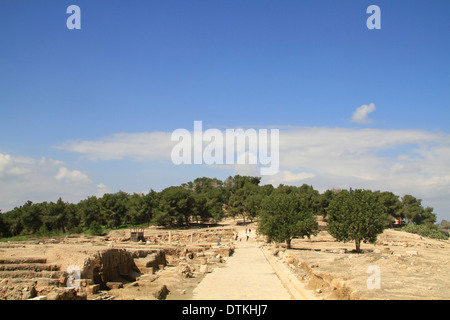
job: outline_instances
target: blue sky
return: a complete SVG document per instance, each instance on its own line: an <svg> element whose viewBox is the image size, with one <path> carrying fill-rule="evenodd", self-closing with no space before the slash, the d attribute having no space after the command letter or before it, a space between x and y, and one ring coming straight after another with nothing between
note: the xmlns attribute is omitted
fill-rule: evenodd
<svg viewBox="0 0 450 320"><path fill-rule="evenodd" d="M201 120L205 128L249 127L262 128L274 127L285 128L285 136L302 138L313 132L323 150L333 150L329 144L338 129L343 138L333 144L341 154L353 155L351 167L341 167L338 159L316 166L327 155L314 153L302 143L280 150L281 170L279 177L265 182L308 183L319 189L353 186L391 190L400 195L412 193L434 208L441 218L450 219L450 171L448 166L450 142L450 36L449 3L445 1L282 1L251 0L183 1L65 1L45 0L33 1L1 0L0 12L0 182L3 186L0 207L4 211L27 201L55 201L59 196L75 202L102 190L136 192L180 184L202 176L214 176L223 179L234 173L233 169L173 165L164 154L136 158L137 149L132 149L138 133L169 133L178 128L192 129L194 120ZM373 3L381 7L381 30L368 30L366 8ZM77 4L81 10L81 31L66 28L67 6ZM363 122L352 122L352 115L359 107L373 103L375 108ZM367 144L345 144L346 137L364 137L369 129ZM87 141L105 153L101 155L85 148ZM124 136L129 149L122 151L117 143ZM368 163L380 170L373 177ZM395 134L400 138L393 145L388 139ZM386 137L378 147L373 143L378 137ZM113 157L106 145L119 154ZM299 154L311 156L303 159Z"/></svg>

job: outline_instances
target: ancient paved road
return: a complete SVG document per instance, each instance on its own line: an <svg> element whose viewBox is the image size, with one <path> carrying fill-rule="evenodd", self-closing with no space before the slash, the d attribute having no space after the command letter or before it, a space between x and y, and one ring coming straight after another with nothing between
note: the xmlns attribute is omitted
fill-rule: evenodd
<svg viewBox="0 0 450 320"><path fill-rule="evenodd" d="M246 241L245 229L239 232L242 241L236 243L236 248L233 256L228 258L225 267L215 268L213 272L207 274L198 286L194 289L193 296L193 300L288 300L292 299L288 291L283 285L264 255L262 251L257 245L253 238L254 230L250 234L250 239Z"/></svg>

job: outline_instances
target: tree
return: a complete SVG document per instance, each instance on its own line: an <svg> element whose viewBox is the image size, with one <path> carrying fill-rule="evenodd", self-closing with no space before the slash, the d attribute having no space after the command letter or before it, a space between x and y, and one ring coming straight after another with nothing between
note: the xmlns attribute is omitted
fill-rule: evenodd
<svg viewBox="0 0 450 320"><path fill-rule="evenodd" d="M90 225L89 229L89 233L94 236L98 236L103 234L103 230L101 226L97 221L93 221Z"/></svg>
<svg viewBox="0 0 450 320"><path fill-rule="evenodd" d="M402 208L399 212L401 216L405 218L407 223L414 223L414 222L420 214L423 209L420 198L418 199L411 195L404 195L401 200L402 204Z"/></svg>
<svg viewBox="0 0 450 320"><path fill-rule="evenodd" d="M24 229L22 230L21 234L29 235L33 234L39 230L42 224L41 218L43 215L42 205L34 204L30 201L28 201L20 208L21 214L21 218Z"/></svg>
<svg viewBox="0 0 450 320"><path fill-rule="evenodd" d="M0 238L5 237L9 235L8 225L4 220L4 216L0 209Z"/></svg>
<svg viewBox="0 0 450 320"><path fill-rule="evenodd" d="M380 204L376 196L372 191L359 189L355 190L350 189L349 191L344 190L337 194L329 206L328 211L328 231L336 240L345 242L350 241L355 241L356 252L361 252L360 245L362 240L364 242L375 243L378 234L382 233L385 226L385 217L383 208Z"/></svg>
<svg viewBox="0 0 450 320"><path fill-rule="evenodd" d="M309 237L318 233L318 224L312 208L308 206L306 199L301 197L298 188L281 185L263 200L258 221L258 233L266 236L269 242L286 242L287 248L291 248L291 240L295 237Z"/></svg>
<svg viewBox="0 0 450 320"><path fill-rule="evenodd" d="M318 208L319 206L318 211L317 213L323 216L323 218L326 218L327 217L327 213L328 207L335 195L335 191L334 193L333 190L326 190L326 191L319 195L318 202L319 203Z"/></svg>
<svg viewBox="0 0 450 320"><path fill-rule="evenodd" d="M376 191L374 193L385 212L386 216L386 223L392 225L395 219L402 220L401 212L402 204L398 196L391 192L382 192Z"/></svg>
<svg viewBox="0 0 450 320"><path fill-rule="evenodd" d="M224 216L223 207L225 199L225 194L222 181L215 178L202 177L196 179L192 182L189 182L186 186L192 193L194 200L193 215L198 223L199 217L202 221L206 221L212 218L215 222L219 220Z"/></svg>
<svg viewBox="0 0 450 320"><path fill-rule="evenodd" d="M112 194L107 193L103 195L103 197L99 199L100 211L102 215L107 227L116 228L120 226L121 224L126 223L126 214L128 210L128 194L122 191Z"/></svg>
<svg viewBox="0 0 450 320"><path fill-rule="evenodd" d="M261 178L257 177L244 176L236 175L236 176L227 178L224 184L229 191L229 196L227 206L228 213L235 218L235 217L241 215L245 223L247 217L248 218L252 219L257 215L258 203L262 198L257 196L260 189L259 185Z"/></svg>
<svg viewBox="0 0 450 320"><path fill-rule="evenodd" d="M165 189L161 191L159 206L158 221L166 221L168 220L166 214L168 214L170 224L174 223L181 224L184 222L188 226L190 217L193 212L194 204L194 199L190 190L183 186L173 186ZM161 217L165 218L161 220Z"/></svg>
<svg viewBox="0 0 450 320"><path fill-rule="evenodd" d="M145 223L150 223L151 220L158 205L157 198L157 194L154 190L150 190L149 194L137 194L135 193L129 197L129 204L127 212L125 222L134 225Z"/></svg>
<svg viewBox="0 0 450 320"><path fill-rule="evenodd" d="M422 199L418 199L411 195L404 195L402 198L402 207L399 211L399 214L406 218L408 224L412 223L417 225L422 224L432 224L436 222L436 214L433 213L433 208L429 207L423 208L421 203Z"/></svg>
<svg viewBox="0 0 450 320"><path fill-rule="evenodd" d="M93 221L97 221L100 224L104 224L103 220L100 214L100 209L99 202L96 196L91 196L86 199L79 202L77 206L78 207L77 214L80 220L83 229L88 229Z"/></svg>
<svg viewBox="0 0 450 320"><path fill-rule="evenodd" d="M68 213L66 209L67 203L63 202L60 197L56 203L51 202L46 206L47 208L45 217L43 219L45 224L48 231L55 230L62 232L65 232L66 227L68 218Z"/></svg>

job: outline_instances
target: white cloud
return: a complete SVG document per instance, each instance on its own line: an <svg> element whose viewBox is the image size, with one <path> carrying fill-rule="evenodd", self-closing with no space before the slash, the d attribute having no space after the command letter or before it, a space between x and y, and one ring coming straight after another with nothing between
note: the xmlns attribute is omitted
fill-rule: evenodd
<svg viewBox="0 0 450 320"><path fill-rule="evenodd" d="M366 188L376 190L388 190L400 195L408 193L423 199L434 199L429 205L447 203L441 210L447 210L450 205L450 183L449 179L450 149L450 135L445 133L435 133L423 130L400 130L312 127L288 127L280 130L279 152L280 158L280 170L278 175L263 177L263 181L273 183L298 184L307 183L320 190L331 188ZM156 132L146 133L117 134L110 137L94 141L73 141L63 144L58 148L80 154L85 158L93 160L124 159L135 161L160 161L170 164L171 151L174 144L170 139L171 133ZM229 169L230 173L249 174L256 173L256 165L205 165L205 170L214 170L218 168ZM371 108L361 108L356 119L367 119L367 115ZM187 164L183 169L190 178L195 169ZM4 158L0 162L0 167L8 165L9 160ZM194 172L200 172L197 165Z"/></svg>
<svg viewBox="0 0 450 320"><path fill-rule="evenodd" d="M372 103L368 105L363 105L357 108L353 113L352 122L359 123L363 124L373 122L371 121L373 120L368 118L368 114L374 112L376 109L375 105Z"/></svg>
<svg viewBox="0 0 450 320"><path fill-rule="evenodd" d="M30 200L33 202L52 201L56 201L60 196L64 201L77 202L89 195L95 193L95 189L87 175L77 170L70 170L64 162L48 158L35 159L28 157L19 157L0 153L0 209L5 212Z"/></svg>
<svg viewBox="0 0 450 320"><path fill-rule="evenodd" d="M315 174L308 172L304 172L294 173L285 169L284 171L280 171L276 174L271 176L263 176L261 182L263 184L271 184L275 187L281 184L290 185L295 185L299 184L308 183L307 179L315 177Z"/></svg>
<svg viewBox="0 0 450 320"><path fill-rule="evenodd" d="M60 167L58 172L56 176L55 175L56 180L64 180L71 183L91 183L91 180L84 174L77 170L69 170L65 167Z"/></svg>
<svg viewBox="0 0 450 320"><path fill-rule="evenodd" d="M136 161L142 161L165 160L170 159L171 150L174 143L170 142L171 133L159 132L145 132L141 133L119 133L106 138L95 141L68 141L61 145L55 147L61 150L65 150L81 154L86 158L93 161L104 160L119 160L127 158Z"/></svg>
<svg viewBox="0 0 450 320"><path fill-rule="evenodd" d="M110 188L109 188L105 185L101 183L97 185L97 192L96 196L99 198L103 196L104 194L109 193L111 192Z"/></svg>

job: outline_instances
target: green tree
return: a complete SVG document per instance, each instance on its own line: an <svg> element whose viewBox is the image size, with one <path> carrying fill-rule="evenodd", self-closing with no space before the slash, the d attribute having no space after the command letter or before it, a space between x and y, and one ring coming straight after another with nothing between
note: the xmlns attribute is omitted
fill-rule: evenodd
<svg viewBox="0 0 450 320"><path fill-rule="evenodd" d="M286 242L287 248L291 248L291 240L295 237L309 237L318 233L318 224L312 208L308 204L305 197L301 197L299 188L280 185L268 196L263 200L260 213L258 220L258 233L266 236L269 242Z"/></svg>
<svg viewBox="0 0 450 320"><path fill-rule="evenodd" d="M423 208L421 202L422 200L415 197L411 195L406 195L402 197L402 207L398 213L406 219L408 224L412 223L417 225L422 224L434 224L436 221L436 214L433 213L433 208L429 207Z"/></svg>
<svg viewBox="0 0 450 320"><path fill-rule="evenodd" d="M327 216L328 207L331 202L333 199L336 193L332 190L326 190L326 191L319 195L318 202L318 210L317 212L318 214L323 216L323 218L326 218Z"/></svg>
<svg viewBox="0 0 450 320"><path fill-rule="evenodd" d="M405 218L407 223L414 223L414 222L418 217L423 209L420 198L418 199L411 195L404 195L401 200L402 204L402 207L399 213L403 218Z"/></svg>
<svg viewBox="0 0 450 320"><path fill-rule="evenodd" d="M386 223L391 226L395 219L402 220L401 210L402 204L398 196L391 192L384 192L376 191L374 193L384 210L386 217Z"/></svg>
<svg viewBox="0 0 450 320"><path fill-rule="evenodd" d="M47 208L44 222L48 230L53 230L63 233L67 230L66 229L68 218L67 203L63 202L61 198L59 198L56 203L51 202L46 206Z"/></svg>
<svg viewBox="0 0 450 320"><path fill-rule="evenodd" d="M77 215L79 218L81 225L84 230L87 230L90 226L92 222L96 221L100 224L105 224L100 213L100 207L99 202L96 196L91 196L86 199L79 202L77 206Z"/></svg>
<svg viewBox="0 0 450 320"><path fill-rule="evenodd" d="M5 220L4 216L0 209L0 238L9 236L9 228L8 224Z"/></svg>
<svg viewBox="0 0 450 320"><path fill-rule="evenodd" d="M262 178L258 177L243 176L237 175L236 176L227 178L224 184L227 189L228 189L229 193L227 208L229 215L235 218L238 216L242 216L244 223L249 218L252 220L256 216L259 204L258 201L262 201L262 197L257 196L260 190L259 184L261 179Z"/></svg>
<svg viewBox="0 0 450 320"><path fill-rule="evenodd" d="M99 236L103 234L103 230L99 222L97 221L92 221L89 228L89 233L94 236Z"/></svg>
<svg viewBox="0 0 450 320"><path fill-rule="evenodd" d="M128 194L122 191L112 194L108 193L103 195L99 200L100 211L102 215L107 227L112 228L116 228L121 225L126 223L126 216L128 209Z"/></svg>
<svg viewBox="0 0 450 320"><path fill-rule="evenodd" d="M224 214L223 209L223 205L225 201L225 191L223 186L223 182L217 179L213 178L201 177L203 178L198 178L184 186L191 191L194 202L192 215L198 223L198 220L205 221L212 219L216 221L220 220Z"/></svg>
<svg viewBox="0 0 450 320"><path fill-rule="evenodd" d="M19 235L22 231L23 229L23 225L21 217L21 211L22 213L21 207L15 207L14 209L3 214L2 213L4 224L5 222L5 232L4 236L6 237L10 237Z"/></svg>
<svg viewBox="0 0 450 320"><path fill-rule="evenodd" d="M150 223L153 216L158 205L158 201L157 194L154 190L150 190L149 194L137 194L135 193L129 197L129 205L128 210L126 214L126 223L134 225L145 223Z"/></svg>
<svg viewBox="0 0 450 320"><path fill-rule="evenodd" d="M189 226L190 217L193 212L194 206L194 198L190 190L183 186L173 186L165 189L161 191L158 211L157 218L160 222L163 221L167 221L170 217L169 223L171 224L175 223L180 224L184 223ZM168 217L164 215L168 213Z"/></svg>
<svg viewBox="0 0 450 320"><path fill-rule="evenodd" d="M355 241L356 252L361 252L360 246L361 242L375 243L378 234L382 233L385 226L385 217L383 208L380 204L377 197L372 191L359 189L355 190L350 189L350 191L344 190L337 194L329 206L328 211L328 231L336 240L345 242L350 241Z"/></svg>
<svg viewBox="0 0 450 320"><path fill-rule="evenodd" d="M28 201L20 208L21 214L21 218L23 226L24 227L21 233L25 235L30 235L36 233L40 228L42 224L42 220L41 219L43 215L42 205L34 204L30 201Z"/></svg>

